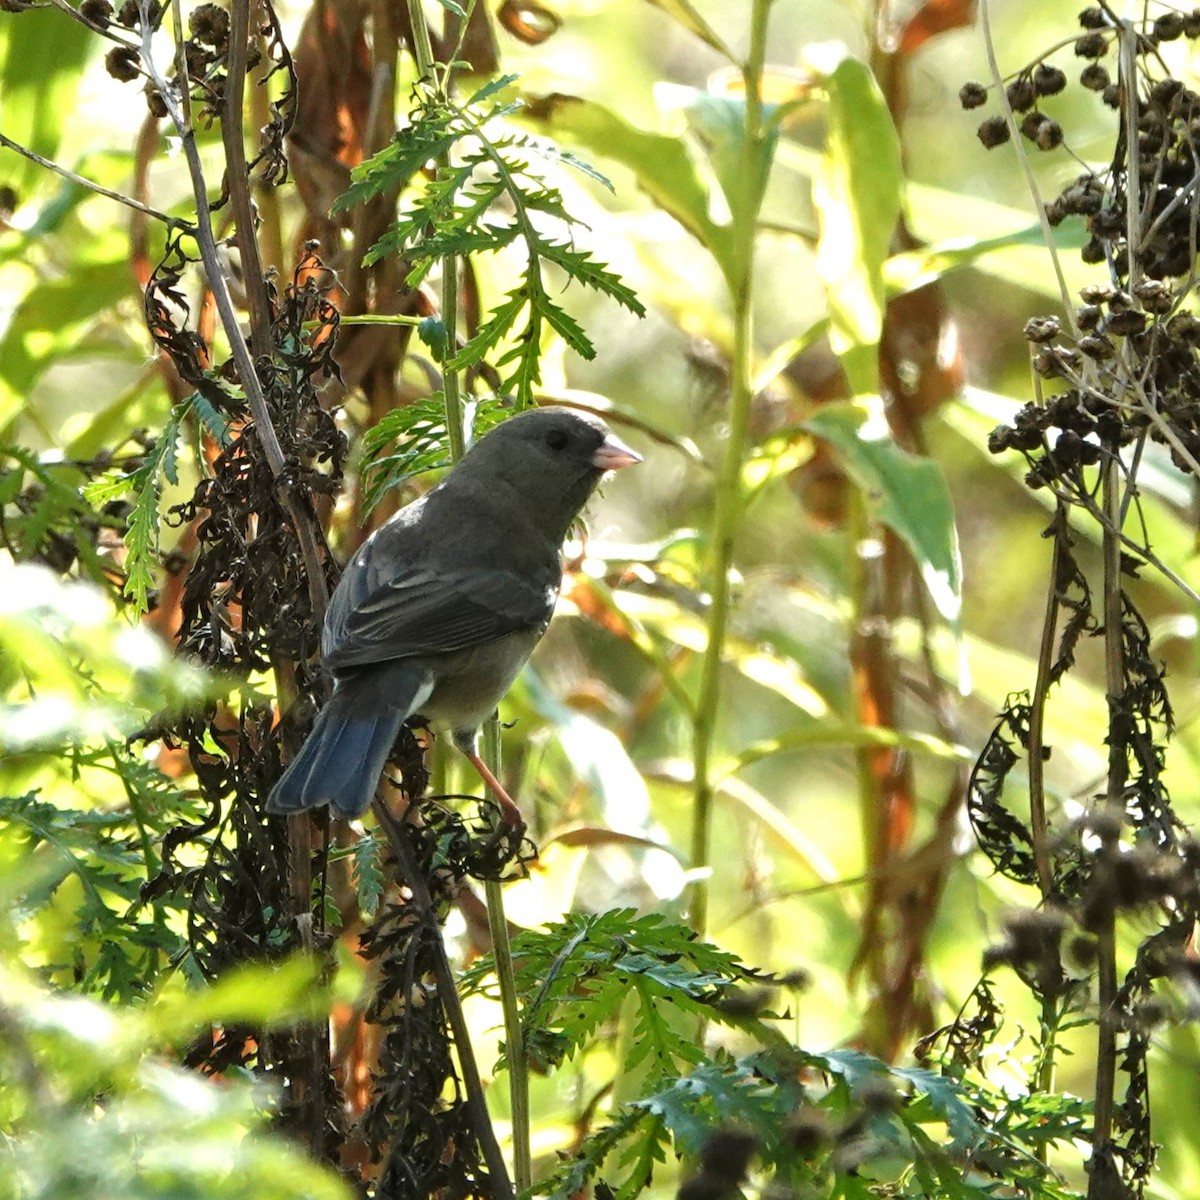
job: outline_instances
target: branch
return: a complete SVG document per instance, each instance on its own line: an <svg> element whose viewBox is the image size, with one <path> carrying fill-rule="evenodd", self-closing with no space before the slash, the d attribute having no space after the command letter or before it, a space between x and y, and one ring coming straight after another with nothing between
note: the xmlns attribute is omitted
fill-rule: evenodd
<svg viewBox="0 0 1200 1200"><path fill-rule="evenodd" d="M141 11L142 44L141 53L144 68L159 92L180 138L191 179L197 214L195 235L210 286L269 466L280 488L282 500L292 520L306 565L311 603L317 621L322 620L328 601L328 592L318 550L318 541L309 516L283 481L286 469L285 458L267 408L265 396L237 316L218 254L212 228L212 212L194 130L181 102L187 88L187 75L180 74L180 96L176 94L155 64L152 49L152 25L148 14L149 0L139 0Z"/></svg>
<svg viewBox="0 0 1200 1200"><path fill-rule="evenodd" d="M427 883L414 861L403 825L393 815L385 802L377 794L373 806L376 817L386 834L398 864L402 884L410 890L412 904L429 933L434 956L434 969L438 993L455 1045L477 1142L494 1185L495 1200L513 1200L513 1191L504 1160L486 1107L482 1082L474 1056L465 1017Z"/></svg>
<svg viewBox="0 0 1200 1200"><path fill-rule="evenodd" d="M182 227L194 232L194 228L189 222L169 215L75 173L25 147L0 133L0 145L12 150L33 162L86 189L161 221L169 227Z"/></svg>

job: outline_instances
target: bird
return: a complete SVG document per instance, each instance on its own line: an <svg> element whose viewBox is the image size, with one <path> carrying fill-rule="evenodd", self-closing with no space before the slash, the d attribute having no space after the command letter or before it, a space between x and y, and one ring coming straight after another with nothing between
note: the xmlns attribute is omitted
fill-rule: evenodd
<svg viewBox="0 0 1200 1200"><path fill-rule="evenodd" d="M269 794L266 811L286 815L326 805L349 820L366 812L402 725L415 716L445 728L499 801L503 822L523 829L519 809L478 754L478 732L508 690L550 622L562 579L561 544L604 474L643 461L596 416L553 406L516 413L479 439L433 489L401 509L354 553L331 597L323 625L320 658L334 685L308 736Z"/></svg>

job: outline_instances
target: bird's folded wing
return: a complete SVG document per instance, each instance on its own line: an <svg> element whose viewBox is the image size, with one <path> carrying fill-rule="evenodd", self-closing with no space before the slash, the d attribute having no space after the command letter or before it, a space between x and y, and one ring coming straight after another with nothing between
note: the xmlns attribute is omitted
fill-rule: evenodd
<svg viewBox="0 0 1200 1200"><path fill-rule="evenodd" d="M549 621L557 594L557 583L542 585L502 570L474 570L457 574L417 571L403 574L359 597L350 592L335 594L327 619L323 647L325 665L334 672L391 659L455 651L489 642L519 630L540 629Z"/></svg>

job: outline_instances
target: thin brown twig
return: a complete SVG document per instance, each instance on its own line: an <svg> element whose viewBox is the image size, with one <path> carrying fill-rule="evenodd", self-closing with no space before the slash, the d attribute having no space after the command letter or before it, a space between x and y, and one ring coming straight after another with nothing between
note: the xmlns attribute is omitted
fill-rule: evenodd
<svg viewBox="0 0 1200 1200"><path fill-rule="evenodd" d="M107 188L72 171L38 154L0 133L0 145L13 151L75 184L158 220L171 227L182 227L192 231L193 225L185 220L171 216L130 197Z"/></svg>
<svg viewBox="0 0 1200 1200"><path fill-rule="evenodd" d="M373 810L385 832L398 864L401 883L409 889L411 902L430 935L438 993L452 1034L477 1142L491 1178L495 1200L512 1200L514 1193L505 1162L488 1113L483 1086L473 1052L468 1028L426 880L417 866L401 823L395 818L384 800L377 794L373 802Z"/></svg>
<svg viewBox="0 0 1200 1200"><path fill-rule="evenodd" d="M226 159L225 185L234 214L236 243L241 255L242 272L251 324L251 340L256 352L261 355L269 351L271 312L256 231L254 208L251 196L243 130L243 109L249 33L249 0L230 0L230 26L221 129Z"/></svg>
<svg viewBox="0 0 1200 1200"><path fill-rule="evenodd" d="M267 407L266 399L237 316L212 231L212 210L195 135L190 119L186 75L182 75L178 97L155 64L152 46L152 26L148 14L149 0L140 0L143 66L159 92L179 136L190 175L197 212L195 235L208 280L270 469L278 483L286 473L286 461ZM290 489L281 486L282 500L290 515L305 560L311 601L316 621L321 621L328 602L328 592L312 521ZM182 35L176 20L177 38ZM177 44L182 59L182 41Z"/></svg>

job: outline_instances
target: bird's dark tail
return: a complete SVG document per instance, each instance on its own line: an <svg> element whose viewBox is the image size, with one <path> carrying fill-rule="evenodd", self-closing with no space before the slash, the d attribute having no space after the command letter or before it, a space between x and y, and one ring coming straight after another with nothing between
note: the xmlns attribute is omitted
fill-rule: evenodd
<svg viewBox="0 0 1200 1200"><path fill-rule="evenodd" d="M329 804L344 818L360 817L369 807L381 773L405 719L427 695L423 673L390 662L340 681L328 703L320 712L307 739L272 790L266 805L268 813L285 814Z"/></svg>

